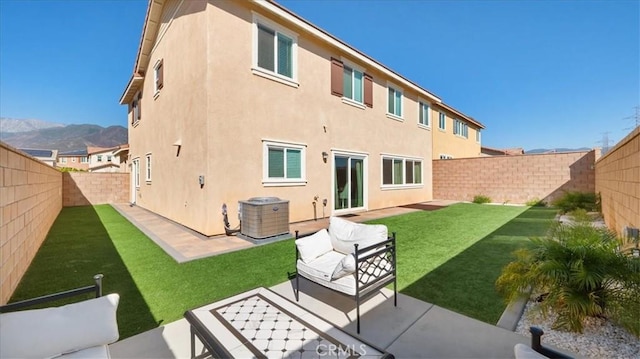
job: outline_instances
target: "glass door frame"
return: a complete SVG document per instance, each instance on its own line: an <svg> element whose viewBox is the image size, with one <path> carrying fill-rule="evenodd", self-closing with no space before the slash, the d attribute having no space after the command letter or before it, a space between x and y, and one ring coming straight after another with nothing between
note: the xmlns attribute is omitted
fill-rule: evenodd
<svg viewBox="0 0 640 359"><path fill-rule="evenodd" d="M368 162L369 154L364 152L360 152L341 150L337 150L331 149L331 185L330 190L332 201L331 203L332 215L339 215L357 212L366 211L368 208L368 197L369 193L368 189L369 185L368 174ZM336 196L335 185L336 187L336 157L348 157L350 162L351 159L357 159L362 160L363 164L362 176L363 196L363 205L355 208L350 207L342 209L336 209L336 204L339 199ZM348 204L352 200L348 197Z"/></svg>

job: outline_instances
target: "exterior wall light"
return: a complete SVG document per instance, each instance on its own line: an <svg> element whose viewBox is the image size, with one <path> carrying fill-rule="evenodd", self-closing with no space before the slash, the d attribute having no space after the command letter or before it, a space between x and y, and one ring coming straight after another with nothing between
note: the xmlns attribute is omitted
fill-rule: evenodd
<svg viewBox="0 0 640 359"><path fill-rule="evenodd" d="M324 151L323 150L322 155L323 160L326 164L328 157L328 153Z"/></svg>

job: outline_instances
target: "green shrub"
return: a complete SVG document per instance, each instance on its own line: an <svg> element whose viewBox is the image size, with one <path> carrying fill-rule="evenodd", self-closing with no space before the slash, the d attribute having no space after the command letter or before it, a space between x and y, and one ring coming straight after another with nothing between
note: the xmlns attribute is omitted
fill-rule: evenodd
<svg viewBox="0 0 640 359"><path fill-rule="evenodd" d="M61 172L86 172L86 170L79 169L70 167L57 167L57 169Z"/></svg>
<svg viewBox="0 0 640 359"><path fill-rule="evenodd" d="M555 200L553 203L554 206L559 208L563 214L580 208L589 211L599 211L599 202L598 197L595 193L585 192L566 192L563 196Z"/></svg>
<svg viewBox="0 0 640 359"><path fill-rule="evenodd" d="M546 207L546 203L538 198L534 198L524 203L528 206L533 207Z"/></svg>
<svg viewBox="0 0 640 359"><path fill-rule="evenodd" d="M475 197L474 195L473 203L479 204L490 203L492 202L490 197L483 195L476 195Z"/></svg>
<svg viewBox="0 0 640 359"><path fill-rule="evenodd" d="M585 209L579 208L574 210L573 210L567 214L576 222L591 222L593 218L589 215Z"/></svg>
<svg viewBox="0 0 640 359"><path fill-rule="evenodd" d="M558 316L552 328L582 332L585 317L604 316L623 326L635 335L640 337L640 260L623 254L618 249L619 244L615 234L607 229L595 228L585 221L571 225L555 224L545 238L530 238L533 246L515 252L516 260L505 266L496 282L496 288L509 302L518 297L528 296L529 291L545 294L538 308L545 313L552 309Z"/></svg>

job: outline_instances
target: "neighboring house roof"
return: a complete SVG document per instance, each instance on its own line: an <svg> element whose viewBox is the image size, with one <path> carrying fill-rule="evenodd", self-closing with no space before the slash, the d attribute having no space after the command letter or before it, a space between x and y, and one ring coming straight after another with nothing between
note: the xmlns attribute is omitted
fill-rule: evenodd
<svg viewBox="0 0 640 359"><path fill-rule="evenodd" d="M57 153L57 150L37 149L19 149L23 152L33 157L42 158L55 158L54 154Z"/></svg>
<svg viewBox="0 0 640 359"><path fill-rule="evenodd" d="M68 151L63 153L59 153L58 155L59 157L70 156L87 156L87 154L88 154L86 149L84 149L82 150Z"/></svg>
<svg viewBox="0 0 640 359"><path fill-rule="evenodd" d="M251 0L251 3L259 7L272 15L281 18L298 26L316 38L368 65L373 67L385 74L400 85L406 86L444 107L469 122L481 128L486 128L481 123L443 103L439 97L419 85L404 77L377 61L349 45L272 0ZM164 0L149 0L141 39L132 75L120 100L121 105L130 103L136 93L142 86L145 74L150 61L151 51L154 45L161 19L164 4Z"/></svg>
<svg viewBox="0 0 640 359"><path fill-rule="evenodd" d="M90 155L98 154L102 153L113 152L119 149L121 147L119 146L107 148L95 147L89 147L88 145L87 149L87 153Z"/></svg>
<svg viewBox="0 0 640 359"><path fill-rule="evenodd" d="M127 153L128 153L129 149L129 144L126 144L119 146L118 150L114 151L113 155L123 155Z"/></svg>
<svg viewBox="0 0 640 359"><path fill-rule="evenodd" d="M484 129L485 127L483 124L476 120L472 117L466 115L452 107L442 102L438 103L435 103L435 105L451 112L471 123L477 126L481 129Z"/></svg>
<svg viewBox="0 0 640 359"><path fill-rule="evenodd" d="M525 149L521 148L497 149L484 146L482 146L481 149L481 153L491 155L520 155L524 154L524 150Z"/></svg>

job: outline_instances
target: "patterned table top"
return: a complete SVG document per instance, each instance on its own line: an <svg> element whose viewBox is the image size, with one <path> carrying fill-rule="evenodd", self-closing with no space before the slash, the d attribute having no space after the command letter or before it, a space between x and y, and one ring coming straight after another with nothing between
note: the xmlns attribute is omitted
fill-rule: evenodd
<svg viewBox="0 0 640 359"><path fill-rule="evenodd" d="M274 358L334 358L383 357L385 353L339 329L327 322L266 288L259 288L192 311L192 315L196 317L215 339L215 346L223 346L223 350L235 357ZM186 317L193 324L193 318Z"/></svg>

